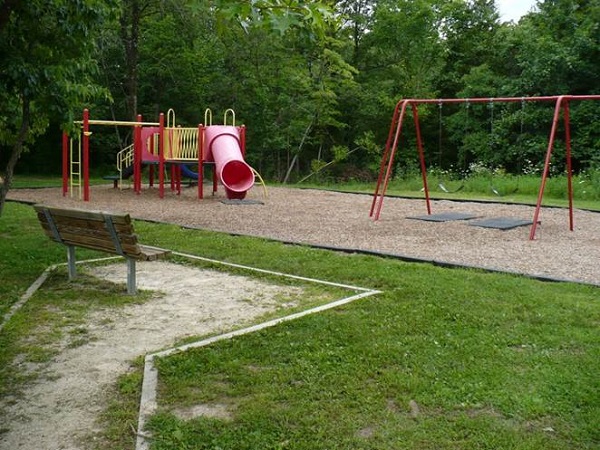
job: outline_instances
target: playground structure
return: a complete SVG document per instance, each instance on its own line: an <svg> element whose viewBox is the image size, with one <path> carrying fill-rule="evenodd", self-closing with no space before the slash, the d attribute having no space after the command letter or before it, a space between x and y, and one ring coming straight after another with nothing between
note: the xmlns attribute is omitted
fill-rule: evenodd
<svg viewBox="0 0 600 450"><path fill-rule="evenodd" d="M143 122L140 114L135 122L102 120L91 120L87 108L83 112L83 120L74 122L81 127L81 133L74 141L63 132L62 196L78 187L84 201L90 200L89 178L89 147L92 125L129 126L134 128L132 144L117 153L118 182L122 183L123 179L133 176L133 191L140 195L142 187L142 166L149 166L149 185L154 186L154 168L158 167L159 197L164 198L165 168L170 167L170 188L180 194L182 175L198 180L198 198L203 199L204 164L212 164L215 168L213 175L213 195L217 190L218 181L223 185L228 199L243 199L250 188L254 185L256 172L245 162L245 126L235 126L235 112L229 108L224 115L224 125L212 125L212 113L209 108L205 112L205 123L191 128L180 127L175 124L175 114L172 109L167 112L166 123L164 113L159 114L159 122ZM197 166L197 173L190 169L189 165Z"/></svg>
<svg viewBox="0 0 600 450"><path fill-rule="evenodd" d="M573 101L594 100L600 100L600 95L588 95L584 96L568 95L560 96L520 97L488 98L432 99L407 99L399 101L396 105L393 115L384 152L382 157L378 179L369 214L375 221L379 220L399 143L407 110L410 106L412 112L416 136L416 142L422 178L427 211L427 215L431 215L431 207L423 142L421 134L418 110L418 105L425 104L466 103L488 103L492 105L496 102L555 102L554 114L544 163L544 167L535 210L529 236L529 240L534 240L539 219L544 192L550 169L550 164L561 113L563 114L566 154L567 186L569 206L569 228L572 232L574 228L571 147L571 139L569 103Z"/></svg>

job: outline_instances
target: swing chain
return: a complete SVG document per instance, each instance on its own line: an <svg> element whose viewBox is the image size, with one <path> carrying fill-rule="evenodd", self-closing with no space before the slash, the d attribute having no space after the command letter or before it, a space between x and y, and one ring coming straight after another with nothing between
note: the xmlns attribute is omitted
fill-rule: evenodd
<svg viewBox="0 0 600 450"><path fill-rule="evenodd" d="M489 103L490 115L490 137L489 141L490 151L493 151L495 137L494 134L495 129L494 124L494 104L493 99L490 99Z"/></svg>
<svg viewBox="0 0 600 450"><path fill-rule="evenodd" d="M525 106L526 102L525 101L525 97L521 97L521 115L520 128L521 139L524 129L524 122L525 110Z"/></svg>
<svg viewBox="0 0 600 450"><path fill-rule="evenodd" d="M438 165L441 170L442 165L443 141L442 135L443 127L443 113L442 115L443 103L441 99L438 102Z"/></svg>

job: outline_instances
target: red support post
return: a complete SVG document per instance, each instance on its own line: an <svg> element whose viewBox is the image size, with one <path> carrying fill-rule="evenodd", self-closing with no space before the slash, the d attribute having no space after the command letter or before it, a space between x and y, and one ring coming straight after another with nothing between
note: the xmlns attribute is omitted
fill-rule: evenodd
<svg viewBox="0 0 600 450"><path fill-rule="evenodd" d="M170 166L170 187L171 191L175 191L176 187L176 168L174 163L171 163Z"/></svg>
<svg viewBox="0 0 600 450"><path fill-rule="evenodd" d="M560 110L565 96L560 96L556 101L554 115L545 160L541 184L538 193L538 197L534 214L533 221L529 236L530 240L534 240L538 223L543 196L549 172L550 163L560 114Z"/></svg>
<svg viewBox="0 0 600 450"><path fill-rule="evenodd" d="M564 100L564 110L563 114L564 118L565 135L566 155L567 180L568 186L569 214L569 227L570 231L574 231L573 204L572 164L571 132L570 131L570 111L568 98Z"/></svg>
<svg viewBox="0 0 600 450"><path fill-rule="evenodd" d="M204 127L201 123L198 127L198 171L197 169L198 177L198 198L203 200L203 191L204 169L203 171L204 163Z"/></svg>
<svg viewBox="0 0 600 450"><path fill-rule="evenodd" d="M386 145L382 157L376 188L374 193L370 211L369 216L373 217L376 205L378 201L380 194L380 190L382 186L383 176L385 169L388 160L392 142L394 131L397 125L397 121L399 120L399 113L400 107L402 102L398 102L395 107L390 128L388 133L388 137L386 141Z"/></svg>
<svg viewBox="0 0 600 450"><path fill-rule="evenodd" d="M216 164L213 164L212 167L212 195L213 195L217 192L218 188L218 176L216 168Z"/></svg>
<svg viewBox="0 0 600 450"><path fill-rule="evenodd" d="M164 133L165 129L164 122L164 113L160 113L159 118L159 173L159 196L161 199L164 198L164 171L165 167L164 142Z"/></svg>
<svg viewBox="0 0 600 450"><path fill-rule="evenodd" d="M135 125L134 128L134 189L137 195L141 194L142 184L142 158L141 125ZM137 116L137 122L142 122L142 117L139 113Z"/></svg>
<svg viewBox="0 0 600 450"><path fill-rule="evenodd" d="M62 191L63 197L67 195L68 189L69 165L69 138L66 132L63 132L62 139Z"/></svg>
<svg viewBox="0 0 600 450"><path fill-rule="evenodd" d="M150 164L149 167L149 186L151 189L154 185L154 173L155 169L154 164ZM151 135L150 142L150 152L153 156L155 154L155 150L154 146L155 142L154 135Z"/></svg>
<svg viewBox="0 0 600 450"><path fill-rule="evenodd" d="M426 202L427 214L431 216L431 209L429 193L427 178L427 174L424 154L424 150L423 145L418 112L416 104L411 104L416 134L417 146L419 157L422 178L424 191Z"/></svg>
<svg viewBox="0 0 600 450"><path fill-rule="evenodd" d="M132 131L133 131L133 191L137 194L139 194L138 182L139 178L140 170L138 154L138 150L137 133L135 125Z"/></svg>
<svg viewBox="0 0 600 450"><path fill-rule="evenodd" d="M389 182L393 166L394 159L398 144L398 141L401 133L403 121L406 111L407 106L409 102L405 100L401 102L401 108L396 127L393 140L391 144L390 150L385 152L390 155L389 156L381 190L379 202L375 214L374 221L379 219L385 195Z"/></svg>
<svg viewBox="0 0 600 450"><path fill-rule="evenodd" d="M242 125L242 126L238 128L240 134L241 152L245 160L246 150L246 129L244 125Z"/></svg>
<svg viewBox="0 0 600 450"><path fill-rule="evenodd" d="M83 115L83 153L82 157L83 173L83 201L89 201L90 197L89 174L89 138L90 134L89 129L89 110L84 108Z"/></svg>

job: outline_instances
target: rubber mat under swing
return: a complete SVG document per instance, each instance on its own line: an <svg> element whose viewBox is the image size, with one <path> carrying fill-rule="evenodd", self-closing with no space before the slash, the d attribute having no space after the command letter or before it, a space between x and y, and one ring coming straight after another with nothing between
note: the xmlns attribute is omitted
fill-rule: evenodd
<svg viewBox="0 0 600 450"><path fill-rule="evenodd" d="M474 221L469 223L470 226L474 226L504 230L508 230L523 226L528 226L533 224L533 220L529 220L507 217L495 217Z"/></svg>
<svg viewBox="0 0 600 450"><path fill-rule="evenodd" d="M446 212L444 213L432 214L428 215L407 217L409 219L426 221L435 222L442 222L464 220L468 220L473 219L479 217L476 215L471 213L457 212Z"/></svg>
<svg viewBox="0 0 600 450"><path fill-rule="evenodd" d="M223 199L225 200L221 200L221 203L229 205L264 205L264 202L258 200L246 199Z"/></svg>

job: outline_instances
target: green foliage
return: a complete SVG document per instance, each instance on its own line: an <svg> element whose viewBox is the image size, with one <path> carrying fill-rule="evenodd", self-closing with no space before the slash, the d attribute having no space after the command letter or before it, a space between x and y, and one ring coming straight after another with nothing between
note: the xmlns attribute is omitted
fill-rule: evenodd
<svg viewBox="0 0 600 450"><path fill-rule="evenodd" d="M179 124L193 126L203 121L205 108L210 107L218 119L230 107L247 129L247 159L267 180L302 180L321 165L337 159L336 149L347 148L349 152L342 164L332 164L333 177L321 170L325 180L376 177L395 105L403 98L532 96L566 94L597 94L600 53L597 24L600 20L599 3L570 0L543 3L517 23L501 23L493 0L442 1L438 0L318 1L202 1L112 0L108 2L30 2L16 9L3 29L0 50L6 64L2 69L0 140L6 144L16 141L23 104L15 93L26 88L40 96L31 105L31 131L27 143L32 149L35 137L78 114L83 102L92 108L93 117L127 119L133 107L151 122L162 112L174 107ZM427 162L442 170L463 171L472 163L518 175L527 167L538 169L544 158L553 112L550 104L494 104L493 112L490 105L444 106L440 128L436 106L419 109ZM574 169L577 173L599 164L600 132L596 124L600 106L597 101L571 103ZM94 129L92 163L97 169L114 161L114 153L131 141L128 129ZM28 168L60 168L59 136L56 132L37 139L36 154L27 157ZM565 169L561 122L553 167L559 172ZM415 129L406 123L400 147L414 149ZM415 156L403 154L399 162L404 171L415 165ZM0 163L8 158L3 146ZM368 146L358 143L368 135Z"/></svg>
<svg viewBox="0 0 600 450"><path fill-rule="evenodd" d="M109 100L109 92L93 81L98 68L93 56L98 31L105 20L109 20L116 7L113 0L69 2L55 0L19 2L15 5L5 1L0 7L0 57L2 64L0 71L0 189L0 216L3 210L6 194L10 187L15 167L20 156L32 146L40 135L46 131L51 120L62 124L63 129L73 129L72 108L99 97Z"/></svg>
<svg viewBox="0 0 600 450"><path fill-rule="evenodd" d="M114 2L66 2L58 1L44 2L32 1L22 3L10 13L8 22L1 28L0 53L3 63L0 73L2 116L0 123L0 145L12 145L23 120L20 109L23 101L32 102L32 122L31 139L45 130L52 115L66 122L73 106L105 93L101 87L89 81L98 69L92 55L95 45L94 38L99 26L111 16L115 6Z"/></svg>
<svg viewBox="0 0 600 450"><path fill-rule="evenodd" d="M317 2L313 1L307 2L296 0L282 2L275 0L266 0L246 2L238 2L227 0L217 0L215 4L219 17L225 22L221 25L226 28L232 22L237 22L248 33L252 27L259 27L273 30L282 35L293 29L297 29L322 37L330 23L335 22L335 15L325 2Z"/></svg>

